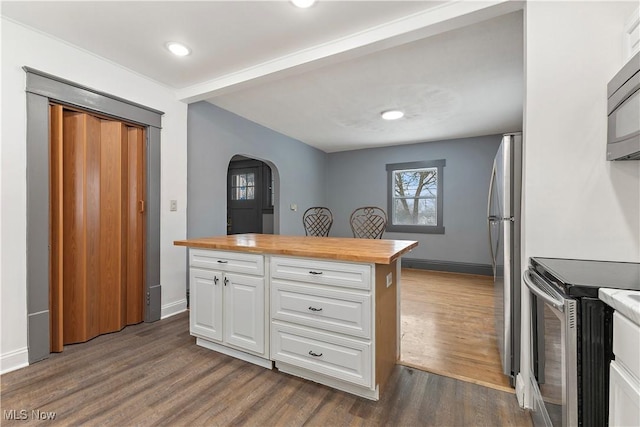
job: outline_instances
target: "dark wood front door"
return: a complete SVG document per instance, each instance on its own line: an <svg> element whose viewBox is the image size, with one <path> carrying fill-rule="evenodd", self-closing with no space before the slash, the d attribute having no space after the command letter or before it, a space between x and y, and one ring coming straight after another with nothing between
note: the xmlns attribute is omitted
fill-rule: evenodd
<svg viewBox="0 0 640 427"><path fill-rule="evenodd" d="M228 208L227 225L227 234L256 233L262 233L262 197L261 193L262 185L262 175L261 167L257 166L247 167L229 167L228 178L227 204Z"/></svg>

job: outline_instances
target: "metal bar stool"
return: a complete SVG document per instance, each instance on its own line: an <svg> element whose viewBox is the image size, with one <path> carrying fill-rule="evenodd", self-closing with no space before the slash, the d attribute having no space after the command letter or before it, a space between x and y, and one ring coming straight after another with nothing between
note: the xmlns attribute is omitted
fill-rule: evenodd
<svg viewBox="0 0 640 427"><path fill-rule="evenodd" d="M311 236L328 237L333 221L333 216L329 208L323 207L311 207L304 212L303 217L303 224L305 231L305 235Z"/></svg>
<svg viewBox="0 0 640 427"><path fill-rule="evenodd" d="M355 238L381 239L386 227L387 221L387 216L385 211L379 207L369 206L365 206L354 210L350 217L350 224Z"/></svg>

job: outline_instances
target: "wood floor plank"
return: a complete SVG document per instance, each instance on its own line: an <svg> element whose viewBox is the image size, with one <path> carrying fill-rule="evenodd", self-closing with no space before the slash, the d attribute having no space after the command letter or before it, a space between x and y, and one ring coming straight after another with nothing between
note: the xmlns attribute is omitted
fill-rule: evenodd
<svg viewBox="0 0 640 427"><path fill-rule="evenodd" d="M502 372L494 321L494 292L492 277L411 269L403 269L401 289L401 363L407 366L509 392L514 392L507 377Z"/></svg>
<svg viewBox="0 0 640 427"><path fill-rule="evenodd" d="M2 426L35 426L43 423L30 417L32 410L55 412L57 418L46 425L121 426L407 426L498 425L531 426L529 414L518 407L515 395L397 365L380 401L375 402L273 370L268 370L198 346L188 332L188 312L161 321L129 326L119 332L98 337L86 343L65 346L64 351L25 368L0 376ZM28 413L28 420L9 420L7 414L25 409Z"/></svg>

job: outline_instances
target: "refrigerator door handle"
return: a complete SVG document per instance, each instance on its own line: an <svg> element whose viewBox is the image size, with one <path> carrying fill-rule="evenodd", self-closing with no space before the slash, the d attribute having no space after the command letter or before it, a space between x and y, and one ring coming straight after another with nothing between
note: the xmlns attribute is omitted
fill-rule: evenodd
<svg viewBox="0 0 640 427"><path fill-rule="evenodd" d="M487 216L488 238L491 257L493 275L495 281L496 277L496 263L495 254L493 249L492 238L492 223L498 220L498 217L491 215L491 205L493 190L494 190L496 171L496 161L494 158L494 161L490 180L489 191L487 206Z"/></svg>

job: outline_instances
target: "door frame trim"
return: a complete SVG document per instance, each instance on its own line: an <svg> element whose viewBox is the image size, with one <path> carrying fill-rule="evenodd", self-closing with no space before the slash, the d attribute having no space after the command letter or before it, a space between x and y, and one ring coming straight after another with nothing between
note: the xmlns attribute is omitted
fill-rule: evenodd
<svg viewBox="0 0 640 427"><path fill-rule="evenodd" d="M27 283L28 361L32 363L47 358L50 353L49 330L49 249L49 199L49 102L67 105L141 125L146 129L146 192L147 198L145 284L146 299L145 310L145 322L160 320L161 306L160 261L160 239L161 119L163 112L27 67L22 67L26 74L26 92L27 114L26 139L27 223L27 246L26 267Z"/></svg>

